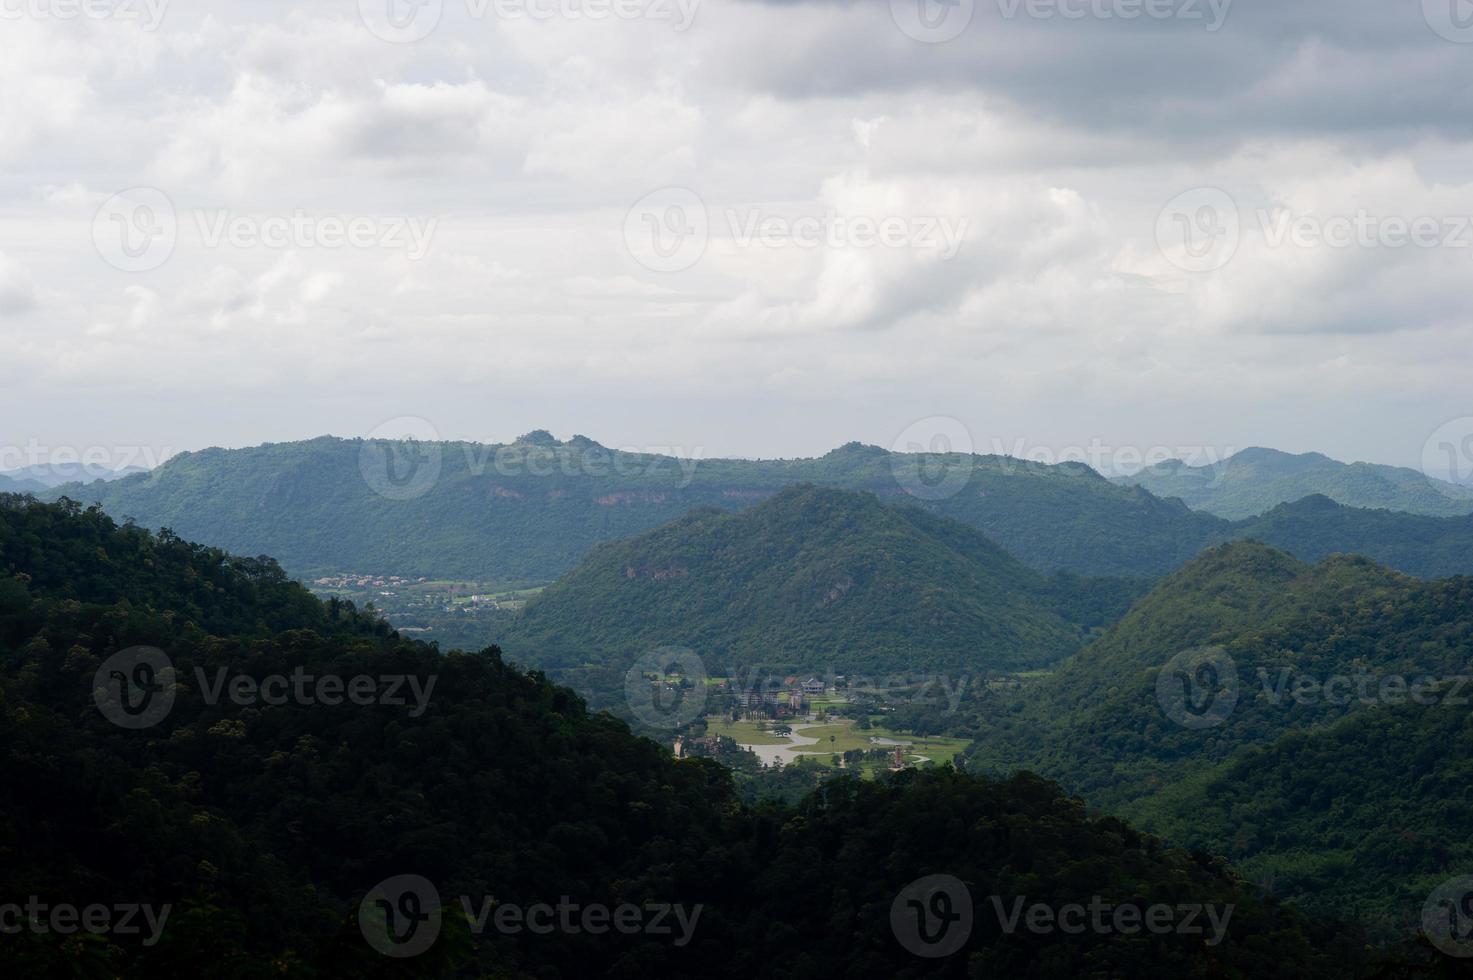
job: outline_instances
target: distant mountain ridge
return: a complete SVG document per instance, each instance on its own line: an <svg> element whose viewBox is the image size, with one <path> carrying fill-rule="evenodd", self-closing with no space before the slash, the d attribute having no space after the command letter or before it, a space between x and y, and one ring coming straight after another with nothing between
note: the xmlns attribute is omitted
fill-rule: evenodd
<svg viewBox="0 0 1473 980"><path fill-rule="evenodd" d="M800 482L870 492L889 502L910 502L977 527L1025 563L1044 571L1067 570L1081 575L1142 576L1163 573L1189 559L1225 522L1134 488L1116 486L1079 463L1051 466L1002 457L897 454L852 442L819 458L790 460L695 460L611 450L580 436L563 443L540 429L510 444L432 443L404 446L331 437L233 450L213 449L176 455L153 472L107 483L71 484L50 493L102 505L108 513L248 554L270 554L299 576L341 571L444 576L545 583L571 570L598 542L623 538L660 526L700 506L739 510ZM423 454L421 471L396 462L413 453ZM419 474L432 475L422 488L414 484Z"/></svg>
<svg viewBox="0 0 1473 980"><path fill-rule="evenodd" d="M696 460L611 450L581 435L564 442L539 429L510 444L396 443L333 438L179 454L154 471L108 482L69 484L38 495L100 504L111 516L178 533L236 553L272 555L297 577L346 572L466 578L509 584L545 584L572 570L600 542L632 537L704 507L739 511L801 482L873 494L885 503L909 503L976 528L1038 572L1125 578L1158 578L1182 566L1206 547L1236 538L1253 537L1312 561L1334 552L1361 553L1409 574L1433 576L1473 572L1473 518L1427 516L1341 507L1327 499L1296 502L1260 517L1234 523L1139 487L1114 484L1082 463L1048 465L1006 457L953 454L901 454L853 442L813 460Z"/></svg>
<svg viewBox="0 0 1473 980"><path fill-rule="evenodd" d="M1090 623L1076 611L1093 595L1110 609L1100 620L1112 620L1143 590L1135 583L1075 579L1051 583L973 528L912 506L885 506L873 495L802 484L737 513L703 509L631 539L600 545L574 570L531 601L503 641L510 656L561 657L564 664L623 663L660 646L690 647L708 660L710 670L762 667L886 671L936 669L999 671L1046 666L1078 648Z"/></svg>
<svg viewBox="0 0 1473 980"><path fill-rule="evenodd" d="M47 485L35 480L23 477L0 474L0 493L44 494L50 489Z"/></svg>
<svg viewBox="0 0 1473 980"><path fill-rule="evenodd" d="M1429 516L1461 516L1473 513L1473 489L1439 480L1412 469L1360 462L1346 464L1319 453L1291 454L1264 448L1248 448L1217 462L1196 466L1173 459L1126 477L1114 478L1116 484L1142 487L1159 497L1182 499L1189 507L1232 520L1246 519L1265 513L1276 506L1318 494L1351 507L1390 510Z"/></svg>
<svg viewBox="0 0 1473 980"><path fill-rule="evenodd" d="M121 479L128 476L150 472L146 467L132 466L116 469L88 463L58 463L32 465L19 469L0 472L0 480L8 481L12 484L25 484L27 490L52 488L72 483L101 480L106 481ZM8 492L16 492L9 487L0 484L0 488Z"/></svg>

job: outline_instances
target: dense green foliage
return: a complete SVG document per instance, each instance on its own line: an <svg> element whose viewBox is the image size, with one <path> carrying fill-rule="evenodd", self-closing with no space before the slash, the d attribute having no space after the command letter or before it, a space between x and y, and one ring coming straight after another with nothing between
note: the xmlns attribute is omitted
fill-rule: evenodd
<svg viewBox="0 0 1473 980"><path fill-rule="evenodd" d="M1398 575L1361 558L1337 557L1312 567L1262 545L1240 542L1212 550L1162 584L1098 641L1008 704L994 705L968 761L988 771L1030 768L1057 779L1092 802L1136 819L1153 831L1248 859L1255 871L1286 876L1286 894L1405 926L1421 908L1411 900L1427 875L1462 873L1464 826L1439 815L1466 805L1469 787L1441 762L1437 772L1424 767L1460 741L1468 710L1429 703L1394 710L1418 678L1448 679L1473 673L1473 578L1426 582ZM1232 660L1237 702L1219 724L1195 730L1176 723L1158 700L1157 676L1181 650L1217 647ZM1389 733L1415 741L1362 752L1378 737ZM1347 858L1348 840L1376 853ZM1215 695L1228 690L1224 669L1209 690ZM1418 770L1382 768L1392 761L1420 763ZM1295 686L1344 678L1334 689ZM1424 852L1417 862L1402 860L1411 845ZM1345 727L1322 732L1348 716Z"/></svg>
<svg viewBox="0 0 1473 980"><path fill-rule="evenodd" d="M1294 503L1281 505L1260 517L1236 525L1236 536L1267 542L1305 561L1318 561L1332 554L1360 554L1403 573L1431 578L1473 573L1473 516L1439 518L1381 510L1363 510L1342 506L1323 496L1312 496Z"/></svg>
<svg viewBox="0 0 1473 980"><path fill-rule="evenodd" d="M1113 819L1093 819L1054 786L1027 775L996 783L943 769L880 781L831 780L796 807L740 805L725 770L705 760L678 762L610 717L589 715L576 695L504 664L496 651L442 656L345 607L311 609L297 588L212 552L115 525L98 513L8 501L0 509L6 583L0 630L0 896L24 901L174 905L160 942L22 931L0 947L8 973L30 977L714 977L1126 976L1342 978L1368 974L1364 947L1351 935L1260 898L1211 859L1170 849ZM1002 932L987 912L990 894L1045 902L1210 903L1235 906L1225 941L1213 947L1193 936ZM705 906L688 946L659 935L476 933L454 907L459 894L516 902L675 902ZM337 676L400 674L438 682L426 712L390 705L210 702L194 679L195 666L255 677L298 670ZM904 884L940 871L969 885L979 917L966 951L944 960L917 959L897 944L889 926L890 903ZM440 940L416 958L388 959L369 947L357 926L357 906L377 881L409 872L434 881L448 905ZM129 731L111 724L93 706L93 672L104 657L137 642L159 645L174 661L174 708L152 728ZM238 635L216 635L205 624L242 625Z"/></svg>
<svg viewBox="0 0 1473 980"><path fill-rule="evenodd" d="M1175 841L1229 856L1244 872L1279 896L1315 910L1364 922L1378 935L1394 935L1417 917L1429 893L1444 881L1473 867L1473 717L1467 703L1432 707L1406 703L1358 713L1324 729L1292 731L1264 747L1251 749L1206 772L1189 776L1139 806L1140 819Z"/></svg>
<svg viewBox="0 0 1473 980"><path fill-rule="evenodd" d="M1345 464L1318 453L1290 454L1270 449L1249 448L1216 463L1192 466L1180 460L1171 460L1114 481L1122 485L1142 487L1161 498L1181 498L1189 507L1234 520L1260 515L1283 503L1290 503L1311 495L1321 495L1355 508L1381 509L1433 516L1462 516L1473 512L1473 489L1437 480L1412 469L1365 463Z"/></svg>
<svg viewBox="0 0 1473 980"><path fill-rule="evenodd" d="M875 496L802 485L736 514L706 509L633 539L599 546L579 568L535 597L505 636L508 651L544 663L626 662L657 647L688 647L701 655L715 677L757 667L853 672L941 669L1008 670L1046 665L1079 648L1085 626L1065 619L1065 608L1094 624L1116 617L1138 591L1120 583L1073 579L1054 586L971 527L910 507L885 507Z"/></svg>

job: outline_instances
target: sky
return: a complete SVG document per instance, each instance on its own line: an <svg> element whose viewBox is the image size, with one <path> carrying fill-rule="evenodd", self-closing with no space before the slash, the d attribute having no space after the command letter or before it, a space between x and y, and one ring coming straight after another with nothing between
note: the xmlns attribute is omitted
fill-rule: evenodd
<svg viewBox="0 0 1473 980"><path fill-rule="evenodd" d="M1098 461L1166 453L1206 462L1254 444L1473 475L1473 6L1466 0L428 0L0 0L0 455L0 466L62 451L146 463L182 450L334 435L416 433L497 442L538 427L618 446L713 456L816 456L851 440Z"/></svg>

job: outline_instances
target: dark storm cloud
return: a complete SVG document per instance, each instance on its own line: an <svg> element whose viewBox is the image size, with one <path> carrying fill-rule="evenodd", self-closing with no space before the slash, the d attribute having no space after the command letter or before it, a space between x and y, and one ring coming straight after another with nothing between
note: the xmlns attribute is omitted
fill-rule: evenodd
<svg viewBox="0 0 1473 980"><path fill-rule="evenodd" d="M1262 135L1342 135L1362 141L1403 140L1410 130L1460 139L1473 132L1473 44L1454 43L1434 32L1420 3L1360 0L1332 3L1303 0L1215 0L1160 0L1173 17L1096 17L1094 10L1141 9L1142 0L1089 0L1061 0L1032 7L1024 0L977 0L971 21L956 39L932 45L907 36L893 24L889 3L821 0L741 0L763 6L833 12L838 26L803 45L777 45L768 58L733 68L751 85L793 98L918 89L975 90L1044 118L1076 126L1147 133L1213 146Z"/></svg>

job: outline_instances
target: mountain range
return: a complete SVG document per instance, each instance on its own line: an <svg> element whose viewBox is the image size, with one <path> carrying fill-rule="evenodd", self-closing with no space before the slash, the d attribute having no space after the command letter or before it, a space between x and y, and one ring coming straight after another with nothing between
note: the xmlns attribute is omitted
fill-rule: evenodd
<svg viewBox="0 0 1473 980"><path fill-rule="evenodd" d="M1188 559L1221 522L1137 489L1115 486L1083 465L1046 466L1001 457L901 455L853 443L814 460L691 460L610 450L579 436L562 443L540 430L504 446L457 443L401 444L325 437L304 442L178 454L154 471L112 482L68 485L51 493L102 505L109 513L247 554L270 554L298 575L345 571L475 578L516 583L546 583L571 570L598 542L624 538L667 523L698 507L738 509L802 482L870 492L891 502L913 502L977 527L1028 564L1044 571L1066 570L1085 575L1138 575L1169 570ZM401 469L405 486L392 485Z"/></svg>
<svg viewBox="0 0 1473 980"><path fill-rule="evenodd" d="M800 483L871 492L886 503L908 503L970 525L1036 571L1106 577L1157 578L1178 568L1208 546L1240 537L1266 540L1310 561L1337 550L1365 554L1407 573L1428 576L1473 571L1473 517L1433 517L1346 507L1318 498L1290 503L1259 517L1234 523L1136 487L1115 485L1082 464L1045 465L998 456L896 453L854 442L815 460L693 460L609 450L581 436L562 443L541 430L502 447L465 443L401 443L326 438L235 450L214 449L177 455L156 470L108 482L65 485L48 494L102 505L107 512L240 553L272 555L299 576L346 572L465 578L509 584L545 584L573 570L599 543L649 531L704 506L736 511Z"/></svg>
<svg viewBox="0 0 1473 980"><path fill-rule="evenodd" d="M1318 453L1292 454L1264 448L1247 448L1215 463L1194 466L1180 460L1170 460L1114 481L1121 485L1142 487L1158 497L1180 499L1193 509L1205 511L1235 521L1260 515L1279 505L1317 494L1351 507L1388 510L1433 516L1462 516L1473 513L1473 488L1438 480L1413 469L1360 462L1345 464Z"/></svg>

